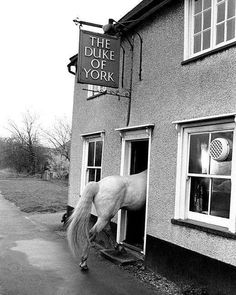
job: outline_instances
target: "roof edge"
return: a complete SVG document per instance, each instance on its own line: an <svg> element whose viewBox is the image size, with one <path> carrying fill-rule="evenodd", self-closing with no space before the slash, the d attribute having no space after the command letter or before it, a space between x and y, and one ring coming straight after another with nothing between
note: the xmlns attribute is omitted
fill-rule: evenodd
<svg viewBox="0 0 236 295"><path fill-rule="evenodd" d="M121 18L118 22L118 23L117 27L123 29L121 30L126 32L132 29L144 20L167 4L173 1L174 0L144 0L136 6ZM127 23L125 27L124 28L125 23Z"/></svg>

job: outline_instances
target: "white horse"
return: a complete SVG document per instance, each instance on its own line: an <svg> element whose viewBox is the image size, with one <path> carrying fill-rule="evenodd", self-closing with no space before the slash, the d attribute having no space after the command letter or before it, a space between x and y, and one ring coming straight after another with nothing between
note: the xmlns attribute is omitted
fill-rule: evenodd
<svg viewBox="0 0 236 295"><path fill-rule="evenodd" d="M82 270L88 269L87 264L88 255L89 255L90 244L95 238L97 233L103 230L109 223L111 219L115 216L119 209L123 208L129 210L138 210L145 204L146 196L147 170L140 173L127 176L109 176L97 182L89 182L85 188L72 215L69 220L69 224L67 232L67 237L70 249L75 257L81 255L81 259L80 266ZM97 221L93 227L88 231L89 220L92 204L93 201L97 214Z"/></svg>

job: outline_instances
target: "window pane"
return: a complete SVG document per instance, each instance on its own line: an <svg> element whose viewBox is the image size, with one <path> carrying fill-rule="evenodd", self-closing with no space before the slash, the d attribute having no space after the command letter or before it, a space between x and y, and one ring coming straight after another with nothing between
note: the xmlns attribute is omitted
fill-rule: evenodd
<svg viewBox="0 0 236 295"><path fill-rule="evenodd" d="M88 166L94 166L94 147L95 143L93 142L89 142L88 153Z"/></svg>
<svg viewBox="0 0 236 295"><path fill-rule="evenodd" d="M200 51L201 49L201 34L197 34L199 35L194 36L194 53L196 53Z"/></svg>
<svg viewBox="0 0 236 295"><path fill-rule="evenodd" d="M217 25L217 31L216 36L217 34L216 39L216 44L218 44L224 41L224 23L223 23L219 25Z"/></svg>
<svg viewBox="0 0 236 295"><path fill-rule="evenodd" d="M194 14L198 13L198 12L202 11L202 0L195 0L194 3Z"/></svg>
<svg viewBox="0 0 236 295"><path fill-rule="evenodd" d="M93 169L89 168L88 171L88 182L93 181L95 181L95 169Z"/></svg>
<svg viewBox="0 0 236 295"><path fill-rule="evenodd" d="M209 30L205 31L203 33L203 50L204 50L210 47L211 31Z"/></svg>
<svg viewBox="0 0 236 295"><path fill-rule="evenodd" d="M209 144L209 134L197 134L195 135L191 135L190 140L190 145L189 166L189 173L197 173L201 174L203 173L207 173L209 165L208 142Z"/></svg>
<svg viewBox="0 0 236 295"><path fill-rule="evenodd" d="M231 17L235 16L235 0L228 0L228 5L227 14L227 18L231 18Z"/></svg>
<svg viewBox="0 0 236 295"><path fill-rule="evenodd" d="M232 154L232 153L233 133L234 132L219 132L215 133L212 133L211 143L214 139L220 138L219 139L224 138L222 139L226 139L229 144L230 150L228 157L225 160L221 161L214 160L211 156L210 159L210 174L215 175L221 175L225 176L227 175L231 175Z"/></svg>
<svg viewBox="0 0 236 295"><path fill-rule="evenodd" d="M204 11L203 16L203 29L207 29L207 28L211 27L211 9L206 10L208 11Z"/></svg>
<svg viewBox="0 0 236 295"><path fill-rule="evenodd" d="M226 218L229 218L230 204L231 181L230 180L220 179L213 179L212 182L212 186L211 205L210 215Z"/></svg>
<svg viewBox="0 0 236 295"><path fill-rule="evenodd" d="M204 9L206 9L210 7L211 7L211 0L204 0Z"/></svg>
<svg viewBox="0 0 236 295"><path fill-rule="evenodd" d="M194 33L197 33L201 31L202 29L202 14L199 14L195 16L194 19Z"/></svg>
<svg viewBox="0 0 236 295"><path fill-rule="evenodd" d="M96 174L96 182L100 181L101 177L101 170L99 169L97 169Z"/></svg>
<svg viewBox="0 0 236 295"><path fill-rule="evenodd" d="M225 20L225 2L222 3L218 5L217 16L217 23L221 22Z"/></svg>
<svg viewBox="0 0 236 295"><path fill-rule="evenodd" d="M96 155L95 162L95 166L101 166L102 154L102 141L97 141L96 144Z"/></svg>
<svg viewBox="0 0 236 295"><path fill-rule="evenodd" d="M233 39L235 36L235 19L235 18L228 21L227 22L227 41Z"/></svg>
<svg viewBox="0 0 236 295"><path fill-rule="evenodd" d="M193 212L196 212L204 214L208 214L208 210L209 190L209 179L207 178L193 177L191 179L190 198L190 205L189 210Z"/></svg>

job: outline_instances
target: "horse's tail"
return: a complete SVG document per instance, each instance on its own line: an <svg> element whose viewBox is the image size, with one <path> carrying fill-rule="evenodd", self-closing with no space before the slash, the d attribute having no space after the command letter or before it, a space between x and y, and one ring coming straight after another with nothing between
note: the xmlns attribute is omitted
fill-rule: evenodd
<svg viewBox="0 0 236 295"><path fill-rule="evenodd" d="M89 182L86 186L82 194L74 211L69 220L69 225L67 231L67 237L69 246L74 256L80 255L80 250L88 245L89 241L88 227L90 214L93 200L98 191L99 185L95 182Z"/></svg>

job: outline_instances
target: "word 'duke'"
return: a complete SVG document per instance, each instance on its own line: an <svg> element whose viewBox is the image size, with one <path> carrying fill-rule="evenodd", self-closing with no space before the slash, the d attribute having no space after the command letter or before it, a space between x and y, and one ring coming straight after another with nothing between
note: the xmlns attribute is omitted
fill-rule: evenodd
<svg viewBox="0 0 236 295"><path fill-rule="evenodd" d="M78 65L78 83L82 83L117 88L119 87L119 75L120 53L120 39L116 37L98 33L81 30L80 33L79 56Z"/></svg>

